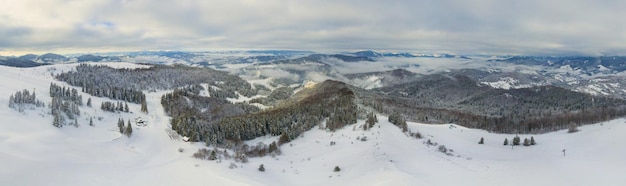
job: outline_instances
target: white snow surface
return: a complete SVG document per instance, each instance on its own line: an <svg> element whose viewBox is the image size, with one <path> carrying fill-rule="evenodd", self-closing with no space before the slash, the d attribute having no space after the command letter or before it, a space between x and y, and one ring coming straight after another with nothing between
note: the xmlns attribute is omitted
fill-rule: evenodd
<svg viewBox="0 0 626 186"><path fill-rule="evenodd" d="M379 75L372 75L362 79L357 78L352 80L351 83L356 86L359 87L366 89L370 89L379 88L383 86L382 81L383 77Z"/></svg>
<svg viewBox="0 0 626 186"><path fill-rule="evenodd" d="M534 85L526 84L520 84L519 81L513 78L509 77L501 77L499 81L491 82L481 82L481 84L484 84L489 86L493 88L502 89L511 89L528 88L533 86Z"/></svg>
<svg viewBox="0 0 626 186"><path fill-rule="evenodd" d="M35 90L39 99L49 103L48 87L51 82L55 82L47 70L50 66L31 68L16 68L0 66L0 81L3 85L0 92L0 185L222 185L625 185L626 177L622 175L626 168L626 148L621 147L626 138L626 119L617 119L612 121L580 127L580 132L570 134L563 130L539 135L533 135L538 144L534 146L502 146L505 137L512 141L514 135L489 133L482 130L464 128L453 124L437 125L409 123L410 131L420 131L424 139L412 138L388 122L386 117L378 116L379 122L369 132L358 128L364 121L333 132L315 128L281 147L282 155L274 157L251 158L248 164L237 163L238 168L227 168L232 160L225 160L220 163L190 157L197 149L206 147L201 143L189 143L170 139L165 131L169 126L169 120L160 105L160 96L166 92L147 93L149 114L140 113L138 104L129 104L132 113L109 113L100 110L97 105L109 99L92 97L93 108L83 106L78 128L69 126L58 128L52 126L52 118L47 108L40 108L20 113L8 107L8 97L16 91L24 89ZM126 120L140 117L148 123L146 127L134 126L133 135L129 138L118 134L116 123L120 117ZM451 156L438 152L437 147L425 145L427 139L454 150ZM102 117L102 121L94 119L95 127L87 126L88 116ZM254 144L261 141L265 143L277 139L269 136L248 142ZM58 69L71 69L72 64L54 65ZM266 172L257 171L259 164L264 164ZM476 144L482 136L485 140L485 145ZM332 172L335 166L340 166L341 172ZM367 136L367 141L356 140L363 137ZM81 93L85 100L91 96ZM532 135L519 135L523 139ZM332 140L337 145L329 145Z"/></svg>

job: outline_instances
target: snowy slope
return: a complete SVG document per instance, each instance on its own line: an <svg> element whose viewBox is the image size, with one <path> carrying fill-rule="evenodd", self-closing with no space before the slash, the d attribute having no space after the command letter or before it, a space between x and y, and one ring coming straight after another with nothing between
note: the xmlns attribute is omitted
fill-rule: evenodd
<svg viewBox="0 0 626 186"><path fill-rule="evenodd" d="M625 170L623 157L626 153L618 144L626 138L620 134L626 129L625 119L616 120L600 125L583 126L580 133L569 134L563 131L534 136L539 145L527 147L521 146L502 146L505 137L511 140L514 135L491 134L481 130L469 129L454 125L429 125L409 123L411 131L419 131L425 138L420 140L412 138L401 132L398 128L387 122L385 117L379 117L380 123L370 131L355 130L350 127L331 133L315 129L295 141L293 146L283 147L284 156L280 156L275 159L269 157L251 160L251 164L264 164L267 171L263 173L241 171L240 174L252 177L260 174L272 176L264 177L263 184L278 181L277 185L459 185L620 185L626 182L626 178L619 175ZM426 138L454 150L453 157L437 151L437 147L425 145ZM481 145L477 144L480 137L485 137L486 144ZM339 174L331 170L338 165L342 170ZM369 139L364 142L355 138L365 136ZM521 134L522 140L531 136ZM330 146L331 140L337 144ZM566 148L566 156L561 152Z"/></svg>
<svg viewBox="0 0 626 186"><path fill-rule="evenodd" d="M170 140L164 129L168 127L169 118L165 117L160 102L160 96L165 92L160 92L147 94L149 114L139 114L139 104L129 104L132 114L124 113L105 113L97 107L101 102L111 100L92 97L94 108L82 107L81 117L78 121L82 125L78 128L67 126L59 129L51 125L52 117L47 113L49 109L29 110L22 114L7 107L9 95L18 90L35 88L39 99L49 102L48 85L53 81L47 67L20 69L0 67L0 82L6 85L0 91L0 116L2 120L0 127L0 163L3 167L0 171L0 185L180 185L197 185L210 182L222 185L254 184L255 181L239 177L231 172L222 172L218 174L206 174L211 171L211 167L196 166L200 161L190 158L200 144L190 144ZM130 139L117 132L116 122L120 117L126 120L140 117L147 121L148 127L139 127L135 125L133 135ZM102 121L94 119L95 128L88 126L88 116L102 116ZM71 70L74 65L56 65L56 70ZM117 63L128 68L137 66L131 64ZM182 153L177 152L177 148L187 149ZM83 94L84 100L90 96Z"/></svg>
<svg viewBox="0 0 626 186"><path fill-rule="evenodd" d="M228 167L232 160L226 160L220 163L190 158L198 148L205 148L203 143L187 143L177 140L171 140L165 131L168 127L168 120L160 105L160 96L166 92L147 93L149 114L141 114L138 104L129 104L132 113L105 113L96 106L109 99L92 97L94 108L81 107L80 128L70 127L56 128L51 125L52 117L47 113L49 109L30 110L20 113L7 107L9 95L20 89L35 89L39 99L48 102L48 86L53 80L48 67L22 68L0 67L0 126L0 185L624 185L626 178L621 175L626 169L626 149L621 145L626 139L626 119L619 119L604 123L580 127L580 132L571 134L561 131L540 135L533 135L539 145L529 147L517 146L513 148L501 145L505 138L511 140L514 135L496 134L454 125L430 125L409 123L410 131L420 131L424 139L410 137L388 122L386 117L378 116L380 121L368 132L357 128L363 121L334 132L329 132L315 128L281 148L283 153L275 157L251 158L248 164L237 164L238 168L232 169ZM128 138L117 133L116 122L121 117L125 120L141 117L149 123L146 127L134 126L133 136ZM439 152L436 147L425 145L427 139L454 150L453 157ZM57 72L71 70L74 64L53 65ZM87 116L102 116L102 120L94 120L95 127L87 126ZM137 68L133 64L115 63L121 67ZM256 171L260 163L265 165L266 172ZM481 137L485 137L485 145L476 144ZM343 170L333 173L334 166L338 166ZM367 141L356 140L366 135ZM91 96L83 94L84 100ZM277 139L273 136L265 141ZM337 145L329 145L332 140ZM521 135L523 139L531 136ZM182 147L184 152L177 152Z"/></svg>

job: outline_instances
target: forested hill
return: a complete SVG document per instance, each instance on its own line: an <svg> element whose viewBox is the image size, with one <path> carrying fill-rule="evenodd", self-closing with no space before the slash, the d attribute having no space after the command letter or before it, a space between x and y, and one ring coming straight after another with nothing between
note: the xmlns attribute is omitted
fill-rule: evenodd
<svg viewBox="0 0 626 186"><path fill-rule="evenodd" d="M321 125L323 121L326 121L326 128L330 130L334 130L350 124L356 123L357 119L357 106L355 102L355 96L345 83L329 80L311 87L305 88L278 106L264 111L233 116L216 119L211 119L183 112L167 111L173 116L172 125L173 129L187 135L192 136L191 140L198 141L203 141L208 144L222 146L237 146L243 141L266 135L281 136L279 144L287 142L297 137L304 132L316 126ZM193 110L192 113L199 113L200 116L205 115L201 110ZM167 94L163 101L165 107L169 99ZM186 96L187 99L194 96Z"/></svg>
<svg viewBox="0 0 626 186"><path fill-rule="evenodd" d="M589 124L607 120L626 115L626 101L621 99L589 95L553 86L545 86L516 89L497 89L480 84L467 76L457 75L436 74L421 77L417 80L409 83L373 89L363 97L364 103L384 113L401 112L411 121L429 123L455 123L469 127L485 129L496 132L513 133L541 133L565 128L571 125Z"/></svg>

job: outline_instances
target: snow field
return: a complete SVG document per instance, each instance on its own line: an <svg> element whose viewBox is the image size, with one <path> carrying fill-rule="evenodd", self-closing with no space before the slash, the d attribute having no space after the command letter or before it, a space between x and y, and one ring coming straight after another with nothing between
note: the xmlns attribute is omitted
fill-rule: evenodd
<svg viewBox="0 0 626 186"><path fill-rule="evenodd" d="M20 113L8 107L8 96L19 90L35 89L38 99L49 103L48 88L51 82L64 86L68 85L51 79L52 66L58 72L71 70L75 63L31 68L0 67L0 128L0 185L349 185L624 185L626 178L622 174L626 169L626 149L621 145L626 139L626 118L580 127L580 132L569 134L565 130L539 135L519 135L523 139L533 136L538 144L534 146L502 146L505 137L512 141L513 134L495 134L450 124L432 125L409 123L409 130L420 132L424 138L418 139L409 136L388 122L386 117L378 115L379 122L369 132L358 128L364 121L333 132L315 128L289 143L281 147L282 155L274 157L251 158L248 164L236 163L239 168L229 169L232 159L220 162L199 160L190 157L200 148L206 148L203 143L188 143L170 139L164 130L169 127L169 120L160 105L160 97L168 91L147 93L149 114L141 114L139 104L129 104L131 113L109 113L99 109L100 103L110 99L92 97L93 107L81 107L80 127L66 126L60 129L52 126L48 108L38 108ZM146 127L134 126L132 137L128 138L118 133L116 123L120 117L126 120L140 117L149 123ZM454 150L452 157L437 151L437 146L425 145L427 139ZM263 137L247 143L255 144L261 141L267 145L277 137ZM132 63L115 63L120 67L136 68ZM103 120L94 119L94 127L87 126L90 115ZM259 164L264 164L266 172L257 171ZM486 140L484 145L477 144L482 136ZM85 102L91 96L81 93ZM334 166L339 166L342 171L334 172ZM367 141L359 140L366 135Z"/></svg>

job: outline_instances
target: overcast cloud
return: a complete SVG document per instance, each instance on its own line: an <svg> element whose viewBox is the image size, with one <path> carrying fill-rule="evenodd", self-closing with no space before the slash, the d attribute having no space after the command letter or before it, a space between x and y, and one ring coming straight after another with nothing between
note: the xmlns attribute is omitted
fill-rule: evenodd
<svg viewBox="0 0 626 186"><path fill-rule="evenodd" d="M620 0L601 0L593 1L571 0L526 0L522 1L480 0L467 1L462 0L257 0L35 0L3 0L0 10L0 55L14 55L32 52L37 53L50 51L64 53L147 50L217 50L240 49L288 49L322 51L348 51L365 49L433 53L478 54L581 55L626 55L626 1Z"/></svg>

